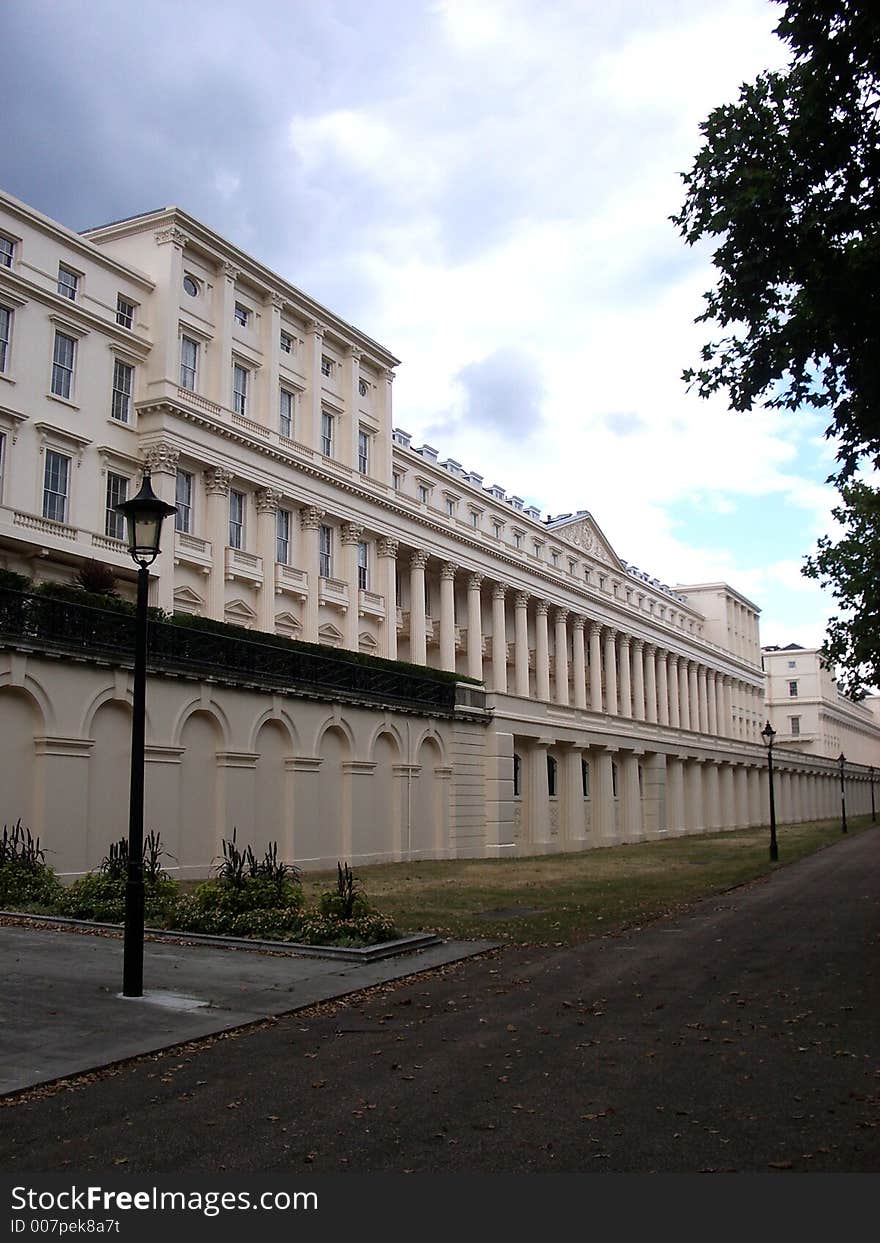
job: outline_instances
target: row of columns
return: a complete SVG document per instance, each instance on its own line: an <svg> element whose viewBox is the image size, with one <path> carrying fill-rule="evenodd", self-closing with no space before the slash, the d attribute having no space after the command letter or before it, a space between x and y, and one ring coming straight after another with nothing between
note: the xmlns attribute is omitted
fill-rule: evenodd
<svg viewBox="0 0 880 1243"><path fill-rule="evenodd" d="M769 822L767 768L686 756L675 756L611 747L582 747L533 739L518 739L513 743L520 769L521 841L532 846L550 845L577 848L589 844L638 840L674 833L696 832L758 826ZM777 819L780 823L796 823L833 817L839 810L838 774L783 770L777 773L775 786ZM854 812L867 810L868 791L864 782L854 783L850 801ZM552 755L558 766L555 796L549 793L548 758ZM589 772L589 794L583 792L583 765Z"/></svg>
<svg viewBox="0 0 880 1243"><path fill-rule="evenodd" d="M762 691L757 688L677 654L561 608L552 610L553 650L551 690L550 605L539 598L534 603L534 693L539 700L709 735L758 740ZM489 688L498 693L531 697L529 625L530 594L513 591L514 610L512 671L508 670L507 619L509 588L492 582ZM207 615L224 618L226 563L217 553L228 545L228 497L233 474L222 466L205 470L206 534L216 552L207 587ZM257 628L272 632L275 627L275 564L276 512L283 497L268 487L254 494L257 514L256 551L262 561L264 580L258 595ZM319 618L319 529L325 518L324 510L309 505L299 510L302 539L299 559L309 581L302 612L302 638L317 643ZM386 616L380 651L388 659L397 659L396 590L399 541L385 536L375 541L379 592L384 596ZM359 644L358 575L357 550L365 531L359 523L341 524L341 577L347 586L348 601L343 620L344 645L356 651ZM409 660L427 665L427 621L425 582L428 554L417 549L409 555ZM466 675L484 680L483 574L467 572ZM455 580L460 568L448 561L440 566L439 656L442 669L456 670ZM158 495L173 504L178 452L158 445L146 453ZM173 546L167 540L159 570L159 605L173 609Z"/></svg>

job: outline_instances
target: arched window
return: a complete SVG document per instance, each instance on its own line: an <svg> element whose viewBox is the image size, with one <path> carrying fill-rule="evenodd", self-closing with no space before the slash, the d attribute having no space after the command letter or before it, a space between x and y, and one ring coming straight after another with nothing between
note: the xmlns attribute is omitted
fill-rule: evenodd
<svg viewBox="0 0 880 1243"><path fill-rule="evenodd" d="M554 757L547 755L547 762L548 796L555 797L557 793L557 762Z"/></svg>
<svg viewBox="0 0 880 1243"><path fill-rule="evenodd" d="M582 790L584 798L590 798L590 772L589 763L586 759L582 759L581 763L582 781Z"/></svg>
<svg viewBox="0 0 880 1243"><path fill-rule="evenodd" d="M513 792L515 798L521 795L521 758L518 754L514 753L513 758Z"/></svg>

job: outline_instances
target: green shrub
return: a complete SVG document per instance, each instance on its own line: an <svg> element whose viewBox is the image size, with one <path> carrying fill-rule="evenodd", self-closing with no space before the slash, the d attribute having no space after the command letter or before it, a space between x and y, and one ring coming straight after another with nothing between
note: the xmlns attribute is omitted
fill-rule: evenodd
<svg viewBox="0 0 880 1243"><path fill-rule="evenodd" d="M319 910L321 915L336 920L345 921L371 914L374 909L368 901L348 863L337 862L337 889L323 892L319 898Z"/></svg>
<svg viewBox="0 0 880 1243"><path fill-rule="evenodd" d="M268 939L283 939L296 940L302 917L299 901L287 906L260 907L242 911L220 906L205 905L205 894L200 895L201 886L193 894L182 896L165 911L163 923L165 927L186 932L196 932L214 935L253 936Z"/></svg>
<svg viewBox="0 0 880 1243"><path fill-rule="evenodd" d="M99 922L124 922L127 875L115 871L97 871L79 878L60 894L58 902L58 913L74 918L95 920ZM162 920L167 909L173 905L179 894L179 887L176 881L163 875L155 879L145 878L145 918L151 921Z"/></svg>
<svg viewBox="0 0 880 1243"><path fill-rule="evenodd" d="M46 865L39 838L34 838L29 828L23 826L20 817L13 826L4 825L0 841L0 906L15 908L23 906L52 906L63 891L63 886L51 868Z"/></svg>
<svg viewBox="0 0 880 1243"><path fill-rule="evenodd" d="M394 939L398 935L392 918L376 912L372 912L344 920L335 919L321 914L309 913L303 918L298 938L303 944L318 945L335 945L341 947L358 947Z"/></svg>
<svg viewBox="0 0 880 1243"><path fill-rule="evenodd" d="M0 569L0 588L4 588L24 592L28 592L33 588L32 580L26 576L6 569Z"/></svg>
<svg viewBox="0 0 880 1243"><path fill-rule="evenodd" d="M207 915L240 915L252 911L278 909L300 909L303 901L302 889L298 884L285 878L280 881L264 876L251 876L245 875L240 882L234 884L218 877L201 883L188 898L195 911L200 911Z"/></svg>

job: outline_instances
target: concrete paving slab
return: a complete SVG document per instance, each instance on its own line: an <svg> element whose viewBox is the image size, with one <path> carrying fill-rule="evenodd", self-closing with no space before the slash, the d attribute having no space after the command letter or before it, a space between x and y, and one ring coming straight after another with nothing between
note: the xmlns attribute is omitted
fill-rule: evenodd
<svg viewBox="0 0 880 1243"><path fill-rule="evenodd" d="M0 1096L104 1067L113 1063L242 1026L469 957L495 947L495 942L446 942L395 958L367 964L349 963L247 949L147 941L144 956L144 999L122 998L122 941L120 937L0 925Z"/></svg>

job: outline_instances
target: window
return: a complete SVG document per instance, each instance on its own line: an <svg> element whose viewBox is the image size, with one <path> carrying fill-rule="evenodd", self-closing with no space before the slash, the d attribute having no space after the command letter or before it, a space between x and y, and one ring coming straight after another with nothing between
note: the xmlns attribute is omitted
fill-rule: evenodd
<svg viewBox="0 0 880 1243"><path fill-rule="evenodd" d="M540 558L542 545L539 541L535 540L533 542L534 555L536 558Z"/></svg>
<svg viewBox="0 0 880 1243"><path fill-rule="evenodd" d="M513 793L514 797L519 797L521 793L521 758L518 754L514 753L513 758Z"/></svg>
<svg viewBox="0 0 880 1243"><path fill-rule="evenodd" d="M502 527L500 523L494 520L492 524L493 529L493 533L496 538L500 539L502 530Z"/></svg>
<svg viewBox="0 0 880 1243"><path fill-rule="evenodd" d="M9 345L11 337L12 311L4 306L0 306L0 373L7 371L7 362L9 350Z"/></svg>
<svg viewBox="0 0 880 1243"><path fill-rule="evenodd" d="M559 555L557 551L553 550L551 553L551 559L553 566L558 566Z"/></svg>
<svg viewBox="0 0 880 1243"><path fill-rule="evenodd" d="M124 541L126 535L124 515L115 511L115 505L125 502L128 498L128 478L108 471L107 476L105 518L105 533L108 537Z"/></svg>
<svg viewBox="0 0 880 1243"><path fill-rule="evenodd" d="M588 760L582 759L581 763L582 785L583 798L590 798L590 772Z"/></svg>
<svg viewBox="0 0 880 1243"><path fill-rule="evenodd" d="M244 529L245 497L242 492L230 489L229 498L229 546L234 549L242 549L244 545Z"/></svg>
<svg viewBox="0 0 880 1243"><path fill-rule="evenodd" d="M333 362L328 356L322 356L321 361L321 374L325 377L331 377L333 370Z"/></svg>
<svg viewBox="0 0 880 1243"><path fill-rule="evenodd" d="M323 455L328 457L332 456L333 444L333 416L326 412L323 412L321 426L321 451Z"/></svg>
<svg viewBox="0 0 880 1243"><path fill-rule="evenodd" d="M0 236L0 266L11 268L12 266L14 254L14 243L11 239L4 236Z"/></svg>
<svg viewBox="0 0 880 1243"><path fill-rule="evenodd" d="M279 430L281 435L287 438L291 438L293 434L294 394L289 390L282 388L280 392L279 417Z"/></svg>
<svg viewBox="0 0 880 1243"><path fill-rule="evenodd" d="M176 475L176 501L175 530L184 533L192 533L193 474L179 469Z"/></svg>
<svg viewBox="0 0 880 1243"><path fill-rule="evenodd" d="M394 471L392 475L393 487L396 490L400 490L402 485L402 477L400 472Z"/></svg>
<svg viewBox="0 0 880 1243"><path fill-rule="evenodd" d="M520 549L522 544L522 534L519 532L514 532L514 544L517 549Z"/></svg>
<svg viewBox="0 0 880 1243"><path fill-rule="evenodd" d="M239 364L233 364L233 408L236 413L242 416L246 416L248 397L249 371Z"/></svg>
<svg viewBox="0 0 880 1243"><path fill-rule="evenodd" d="M129 329L133 328L133 322L136 308L135 304L131 303L120 294L117 295L116 323Z"/></svg>
<svg viewBox="0 0 880 1243"><path fill-rule="evenodd" d="M798 697L798 684L797 680L793 680L788 682L789 694L790 697Z"/></svg>
<svg viewBox="0 0 880 1243"><path fill-rule="evenodd" d="M557 762L554 757L547 755L547 771L548 793L549 797L555 797L557 793L557 775L558 769Z"/></svg>
<svg viewBox="0 0 880 1243"><path fill-rule="evenodd" d="M130 420L134 368L116 359L114 363L111 414L113 418L127 424Z"/></svg>
<svg viewBox="0 0 880 1243"><path fill-rule="evenodd" d="M420 503L427 504L429 499L429 488L424 485L419 485L418 490L418 498Z"/></svg>
<svg viewBox="0 0 880 1243"><path fill-rule="evenodd" d="M234 309L234 320L239 326L247 327L250 317L250 313L248 309L240 303L236 303Z"/></svg>
<svg viewBox="0 0 880 1243"><path fill-rule="evenodd" d="M800 728L801 716L789 716L790 731L791 735L795 736L800 735Z"/></svg>
<svg viewBox="0 0 880 1243"><path fill-rule="evenodd" d="M358 469L360 473L364 475L368 474L369 466L370 437L365 431L359 431L358 440Z"/></svg>
<svg viewBox="0 0 880 1243"><path fill-rule="evenodd" d="M365 541L358 544L357 556L358 578L358 588L365 591L369 589L369 563L368 558L369 556L368 545Z"/></svg>
<svg viewBox="0 0 880 1243"><path fill-rule="evenodd" d="M447 515L453 517L456 515L457 503L455 499L451 498L446 498L446 509Z"/></svg>
<svg viewBox="0 0 880 1243"><path fill-rule="evenodd" d="M70 400L72 395L76 344L73 338L56 331L54 345L51 391L54 395Z"/></svg>
<svg viewBox="0 0 880 1243"><path fill-rule="evenodd" d="M576 574L577 562L569 557L568 562L569 573L574 576Z"/></svg>
<svg viewBox="0 0 880 1243"><path fill-rule="evenodd" d="M326 578L332 577L332 529L328 526L321 525L319 529L319 576Z"/></svg>
<svg viewBox="0 0 880 1243"><path fill-rule="evenodd" d="M796 660L790 660L786 663L789 669L795 669L797 664Z"/></svg>
<svg viewBox="0 0 880 1243"><path fill-rule="evenodd" d="M360 397L366 397L369 392L369 386L365 380L359 378L358 389Z"/></svg>
<svg viewBox="0 0 880 1243"><path fill-rule="evenodd" d="M276 561L283 565L290 565L290 525L291 515L289 510L279 508L276 512Z"/></svg>
<svg viewBox="0 0 880 1243"><path fill-rule="evenodd" d="M184 275L183 282L184 291L191 297L197 297L199 293L199 285L193 276L188 273Z"/></svg>
<svg viewBox="0 0 880 1243"><path fill-rule="evenodd" d="M79 276L74 272L60 263L58 272L57 291L60 295L72 301L76 301L78 292Z"/></svg>
<svg viewBox="0 0 880 1243"><path fill-rule="evenodd" d="M478 529L479 525L480 514L476 511L471 510L470 513L471 520L471 524L474 529Z"/></svg>
<svg viewBox="0 0 880 1243"><path fill-rule="evenodd" d="M196 391L199 354L199 344L194 339L182 335L181 342L180 369L180 387L189 391Z"/></svg>
<svg viewBox="0 0 880 1243"><path fill-rule="evenodd" d="M44 518L59 522L65 522L67 517L70 470L70 458L53 450L46 450L45 460L42 514Z"/></svg>
<svg viewBox="0 0 880 1243"><path fill-rule="evenodd" d="M6 435L0 432L0 501L2 501L3 493L3 483L5 467L6 453Z"/></svg>
<svg viewBox="0 0 880 1243"><path fill-rule="evenodd" d="M293 352L293 339L290 334L282 330L280 333L280 351L289 355Z"/></svg>

